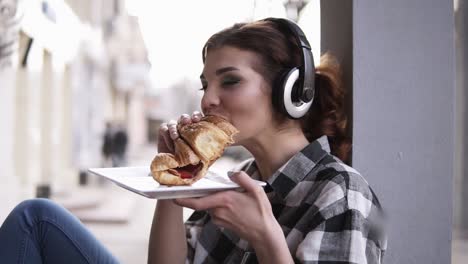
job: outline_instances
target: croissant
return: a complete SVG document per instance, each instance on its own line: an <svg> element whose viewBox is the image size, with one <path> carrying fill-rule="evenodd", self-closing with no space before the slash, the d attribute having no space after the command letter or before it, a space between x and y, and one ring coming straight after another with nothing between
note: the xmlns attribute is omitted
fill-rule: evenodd
<svg viewBox="0 0 468 264"><path fill-rule="evenodd" d="M180 136L174 142L175 149L174 154L168 153L158 153L153 160L150 167L153 178L162 185L190 185L202 178L207 173L208 169L223 153L225 148L234 143L233 136L239 132L234 126L223 118L216 116L205 116L198 122L184 125L179 124L177 128Z"/></svg>

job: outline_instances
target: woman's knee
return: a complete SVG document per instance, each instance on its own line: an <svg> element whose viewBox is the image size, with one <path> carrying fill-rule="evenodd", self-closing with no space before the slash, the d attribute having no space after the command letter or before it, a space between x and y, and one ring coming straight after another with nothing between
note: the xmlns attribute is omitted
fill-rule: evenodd
<svg viewBox="0 0 468 264"><path fill-rule="evenodd" d="M60 210L60 207L55 203L47 199L39 198L35 199L29 199L24 201L19 204L13 209L12 214L18 214L23 215L25 214L29 216L47 215L54 211Z"/></svg>
<svg viewBox="0 0 468 264"><path fill-rule="evenodd" d="M62 210L60 206L49 200L45 199L30 199L22 202L17 205L10 213L1 227L8 226L12 229L14 225L23 230L27 230L36 224L43 220L48 219L62 215L60 212Z"/></svg>

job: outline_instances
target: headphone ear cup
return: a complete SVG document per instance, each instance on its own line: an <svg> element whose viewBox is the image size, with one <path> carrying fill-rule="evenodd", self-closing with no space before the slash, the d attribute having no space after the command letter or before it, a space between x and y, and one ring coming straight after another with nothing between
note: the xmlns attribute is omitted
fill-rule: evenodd
<svg viewBox="0 0 468 264"><path fill-rule="evenodd" d="M307 102L303 102L298 93L303 88L298 85L301 85L299 69L297 68L293 68L284 79L283 105L289 117L293 119L297 119L303 117L308 111L312 105L312 101ZM296 96L298 98L293 98Z"/></svg>
<svg viewBox="0 0 468 264"><path fill-rule="evenodd" d="M299 68L293 68L282 71L278 76L274 86L272 95L273 103L276 110L290 118L297 118L298 113L295 113L295 107L292 103L292 100L296 101L299 98L297 94L298 89L298 85ZM291 105L287 106L285 105L285 97ZM288 92L290 94L284 94ZM288 86L288 89L285 88Z"/></svg>

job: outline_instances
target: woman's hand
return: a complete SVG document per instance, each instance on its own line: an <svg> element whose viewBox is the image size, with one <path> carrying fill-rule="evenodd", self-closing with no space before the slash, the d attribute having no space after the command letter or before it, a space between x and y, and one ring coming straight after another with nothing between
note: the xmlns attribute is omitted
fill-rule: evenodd
<svg viewBox="0 0 468 264"><path fill-rule="evenodd" d="M179 137L177 130L177 124L188 124L194 122L198 122L202 119L202 114L196 110L191 116L187 114L181 115L178 121L172 120L166 123L161 124L159 128L158 141L158 153L174 153L174 140Z"/></svg>
<svg viewBox="0 0 468 264"><path fill-rule="evenodd" d="M206 210L210 213L213 223L219 226L227 228L233 231L242 238L248 241L255 247L255 244L264 243L264 239L276 237L278 232L280 236L284 239L282 230L275 218L269 201L263 189L243 171L232 174L231 179L243 188L246 192L228 191L219 192L205 197L199 198L176 199L176 203L182 206L191 208L195 210Z"/></svg>

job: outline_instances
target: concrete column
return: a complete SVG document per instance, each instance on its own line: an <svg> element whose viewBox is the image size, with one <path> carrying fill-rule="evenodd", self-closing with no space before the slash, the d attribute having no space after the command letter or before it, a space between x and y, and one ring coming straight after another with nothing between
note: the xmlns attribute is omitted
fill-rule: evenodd
<svg viewBox="0 0 468 264"><path fill-rule="evenodd" d="M40 129L41 133L40 148L41 173L40 182L49 184L53 181L52 172L52 166L51 168L53 150L52 145L52 122L53 100L53 85L54 79L52 67L52 61L51 54L47 52L44 52L44 61L42 73L42 83L40 93L40 109L41 113L40 118Z"/></svg>
<svg viewBox="0 0 468 264"><path fill-rule="evenodd" d="M467 49L468 41L468 1L458 0L456 5L455 14L455 26L456 32L455 36L456 44L456 102L455 143L455 165L454 188L454 224L455 228L463 230L465 234L468 234L468 158L468 142L466 134L468 131L467 111L468 105L468 94L467 90L468 82L468 76L467 71L468 67L468 53Z"/></svg>
<svg viewBox="0 0 468 264"><path fill-rule="evenodd" d="M57 150L59 154L57 158L58 165L57 170L57 175L65 185L69 186L77 183L77 172L72 165L72 100L72 90L70 78L70 67L65 66L63 73L63 77L61 81L59 97L60 97L58 106L60 114L58 115L59 123L58 127L59 133L59 144Z"/></svg>
<svg viewBox="0 0 468 264"><path fill-rule="evenodd" d="M64 128L65 116L70 120L71 113L69 109L69 105L66 104L66 99L67 91L69 90L67 73L64 62L57 58L52 57L52 75L50 81L50 105L51 111L49 116L50 120L50 163L49 167L50 171L51 183L59 186L64 185L69 185L66 176L66 172L70 165L68 158L70 157L70 141L65 141Z"/></svg>
<svg viewBox="0 0 468 264"><path fill-rule="evenodd" d="M4 69L0 69L0 128L1 132L0 141L0 166L1 170L0 175L0 179L2 182L2 186L8 186L16 182L16 178L14 174L13 163L13 141L14 136L13 131L14 125L14 119L15 85L14 79L15 75L15 70L12 68L8 68Z"/></svg>
<svg viewBox="0 0 468 264"><path fill-rule="evenodd" d="M353 67L354 73L353 96L354 119L353 142L353 164L366 178L378 196L389 217L389 246L384 263L429 264L451 263L452 191L454 148L454 109L455 97L454 20L453 1L415 0L353 1Z"/></svg>
<svg viewBox="0 0 468 264"><path fill-rule="evenodd" d="M130 93L130 98L128 108L127 128L129 141L128 149L128 153L134 153L140 149L147 142L146 138L147 132L147 124L145 111L144 98L144 87L136 87L132 93Z"/></svg>
<svg viewBox="0 0 468 264"><path fill-rule="evenodd" d="M29 126L29 116L28 114L30 106L30 93L28 93L28 74L27 69L21 67L17 69L15 86L16 91L15 102L15 112L13 125L14 131L13 141L14 143L14 160L15 174L22 185L26 184L28 176L28 167L24 161L30 159L30 149L28 152L28 146L30 145Z"/></svg>
<svg viewBox="0 0 468 264"><path fill-rule="evenodd" d="M21 183L24 186L30 187L38 181L40 176L40 153L38 153L40 145L40 108L39 99L42 81L43 49L35 41L30 50L28 57L27 64L18 68L16 79L16 104L15 111L14 156L15 172ZM23 46L22 41L27 42L28 38L23 35L20 39L20 48L21 54L25 54L25 49L21 48Z"/></svg>

